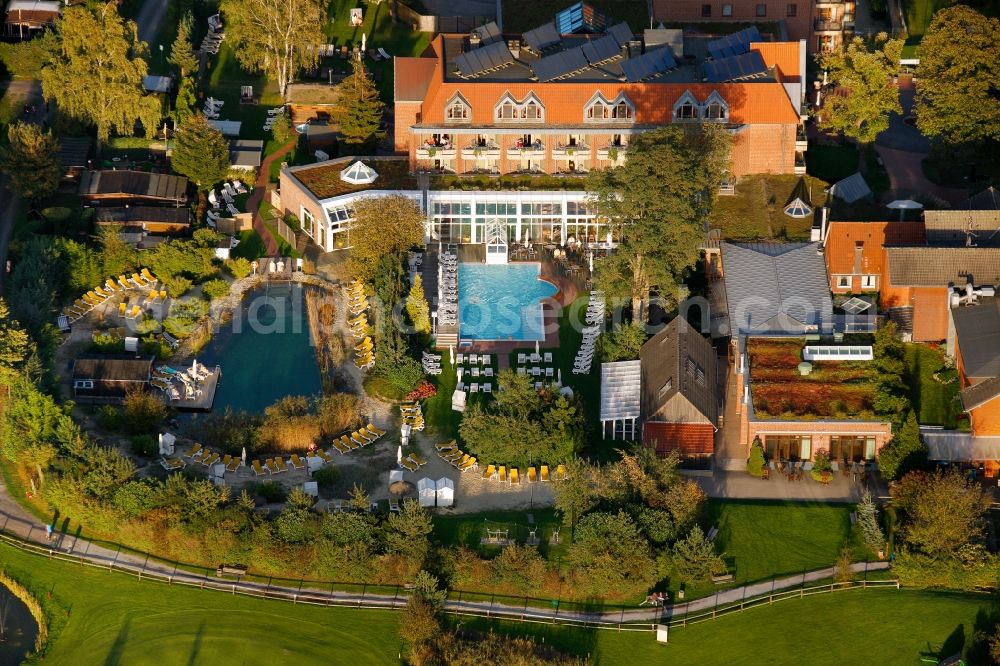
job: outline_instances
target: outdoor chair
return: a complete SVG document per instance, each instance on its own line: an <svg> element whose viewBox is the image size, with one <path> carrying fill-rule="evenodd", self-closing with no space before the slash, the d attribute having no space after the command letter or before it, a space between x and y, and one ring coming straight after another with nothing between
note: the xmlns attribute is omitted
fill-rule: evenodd
<svg viewBox="0 0 1000 666"><path fill-rule="evenodd" d="M429 462L424 458L417 452L410 452L409 458L421 466L425 465Z"/></svg>
<svg viewBox="0 0 1000 666"><path fill-rule="evenodd" d="M104 286L105 290L110 293L113 293L119 290L115 282L112 278L108 278Z"/></svg>
<svg viewBox="0 0 1000 666"><path fill-rule="evenodd" d="M133 287L129 283L125 275L121 275L117 277L117 282L121 290L127 291Z"/></svg>
<svg viewBox="0 0 1000 666"><path fill-rule="evenodd" d="M477 457L471 457L459 466L459 470L463 472L473 469L473 470L478 469Z"/></svg>
<svg viewBox="0 0 1000 666"><path fill-rule="evenodd" d="M527 471L527 480L529 483L533 483L537 482L537 474L535 466L530 466Z"/></svg>
<svg viewBox="0 0 1000 666"><path fill-rule="evenodd" d="M217 453L212 453L202 460L202 464L207 467L210 467L217 462L218 462L221 456Z"/></svg>
<svg viewBox="0 0 1000 666"><path fill-rule="evenodd" d="M399 461L399 465L408 471L415 472L419 469L418 465L407 458L404 458Z"/></svg>
<svg viewBox="0 0 1000 666"><path fill-rule="evenodd" d="M222 459L221 462L222 464L227 466L232 462L233 456L229 454L225 454Z"/></svg>
<svg viewBox="0 0 1000 666"><path fill-rule="evenodd" d="M274 464L277 468L279 472L284 472L288 469L284 461L281 457L275 457L273 460Z"/></svg>
<svg viewBox="0 0 1000 666"><path fill-rule="evenodd" d="M342 454L348 453L350 450L350 448L345 446L338 440L334 440L332 443L333 448Z"/></svg>
<svg viewBox="0 0 1000 666"><path fill-rule="evenodd" d="M288 462L294 469L303 469L305 466L305 462L301 460L298 454L292 454Z"/></svg>
<svg viewBox="0 0 1000 666"><path fill-rule="evenodd" d="M546 465L542 465L540 468L540 478L541 482L547 482L550 480L549 475L549 467Z"/></svg>
<svg viewBox="0 0 1000 666"><path fill-rule="evenodd" d="M452 465L457 468L461 469L466 462L472 458L469 454L463 454L460 460L452 461Z"/></svg>
<svg viewBox="0 0 1000 666"><path fill-rule="evenodd" d="M369 441L360 435L359 431L354 431L350 436L350 440L356 444L360 447L367 445Z"/></svg>
<svg viewBox="0 0 1000 666"><path fill-rule="evenodd" d="M497 479L501 484L507 482L507 470L505 466L500 466L498 470Z"/></svg>
<svg viewBox="0 0 1000 666"><path fill-rule="evenodd" d="M157 282L157 278L150 272L148 268L142 268L141 275L147 282L151 284Z"/></svg>
<svg viewBox="0 0 1000 666"><path fill-rule="evenodd" d="M445 451L451 450L454 448L455 440L449 440L451 441L439 443L435 445L436 450L440 452Z"/></svg>
<svg viewBox="0 0 1000 666"><path fill-rule="evenodd" d="M520 478L518 468L511 468L509 472L509 481L510 485L520 485Z"/></svg>
<svg viewBox="0 0 1000 666"><path fill-rule="evenodd" d="M119 306L118 312L118 316L123 318L126 316L127 310L127 304L126 302L122 302Z"/></svg>
<svg viewBox="0 0 1000 666"><path fill-rule="evenodd" d="M482 480L493 480L496 475L496 468L494 464L489 464L484 471L482 475Z"/></svg>
<svg viewBox="0 0 1000 666"><path fill-rule="evenodd" d="M210 452L206 449L202 449L195 455L191 456L191 461L201 463L206 457L210 455Z"/></svg>
<svg viewBox="0 0 1000 666"><path fill-rule="evenodd" d="M278 471L272 460L268 459L263 464L264 471L265 469L268 474L276 474Z"/></svg>
<svg viewBox="0 0 1000 666"><path fill-rule="evenodd" d="M203 447L200 443L195 443L189 451L185 454L183 454L185 457L192 458L201 452Z"/></svg>
<svg viewBox="0 0 1000 666"><path fill-rule="evenodd" d="M342 435L340 439L341 444L347 447L351 451L361 447L355 442L349 437L346 435Z"/></svg>

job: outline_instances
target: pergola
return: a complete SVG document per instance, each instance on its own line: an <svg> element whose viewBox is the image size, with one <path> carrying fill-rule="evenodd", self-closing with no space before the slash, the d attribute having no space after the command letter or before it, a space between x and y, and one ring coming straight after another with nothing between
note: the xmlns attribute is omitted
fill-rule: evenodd
<svg viewBox="0 0 1000 666"><path fill-rule="evenodd" d="M606 438L608 421L612 426L611 432L613 441L618 438L636 440L638 436L637 422L640 416L641 360L601 363L601 387L600 418L602 425L602 438Z"/></svg>
<svg viewBox="0 0 1000 666"><path fill-rule="evenodd" d="M508 264L507 226L505 222L495 218L486 222L485 227L486 264Z"/></svg>

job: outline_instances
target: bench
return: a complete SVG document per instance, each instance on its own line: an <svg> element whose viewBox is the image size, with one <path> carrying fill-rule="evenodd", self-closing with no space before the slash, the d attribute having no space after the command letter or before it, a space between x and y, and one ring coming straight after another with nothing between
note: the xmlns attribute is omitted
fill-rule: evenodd
<svg viewBox="0 0 1000 666"><path fill-rule="evenodd" d="M245 576L247 572L247 567L242 565L220 565L216 571L216 576L230 575L241 576Z"/></svg>
<svg viewBox="0 0 1000 666"><path fill-rule="evenodd" d="M712 576L712 582L715 584L721 584L734 581L734 575L731 573L725 573L727 574L715 575Z"/></svg>
<svg viewBox="0 0 1000 666"><path fill-rule="evenodd" d="M711 527L706 536L706 537L709 542L713 542L717 535L719 530L716 526Z"/></svg>

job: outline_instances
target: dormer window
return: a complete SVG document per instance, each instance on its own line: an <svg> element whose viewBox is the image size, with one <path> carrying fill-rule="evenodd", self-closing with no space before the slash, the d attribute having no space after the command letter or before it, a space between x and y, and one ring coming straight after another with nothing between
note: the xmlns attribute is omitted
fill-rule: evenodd
<svg viewBox="0 0 1000 666"><path fill-rule="evenodd" d="M496 118L499 120L515 120L518 116L518 109L516 103L512 100L508 98L503 101L497 108L496 113Z"/></svg>
<svg viewBox="0 0 1000 666"><path fill-rule="evenodd" d="M673 106L673 115L676 120L696 120L701 116L700 112L701 108L699 103L690 92L686 91Z"/></svg>
<svg viewBox="0 0 1000 666"><path fill-rule="evenodd" d="M635 114L635 107L625 95L621 93L611 101L604 97L602 93L598 92L592 98L585 108L584 119L589 122L597 122L609 120L622 121L633 121Z"/></svg>
<svg viewBox="0 0 1000 666"><path fill-rule="evenodd" d="M538 104L532 101L524 105L522 109L522 118L530 120L538 120L542 118L541 109Z"/></svg>
<svg viewBox="0 0 1000 666"><path fill-rule="evenodd" d="M456 96L448 105L446 109L445 116L446 121L451 122L468 122L471 118L471 108L460 96Z"/></svg>
<svg viewBox="0 0 1000 666"><path fill-rule="evenodd" d="M495 108L495 119L499 121L544 121L544 107L533 94L529 94L525 99L519 102L507 92Z"/></svg>
<svg viewBox="0 0 1000 666"><path fill-rule="evenodd" d="M614 119L633 119L633 111L631 106L623 100L617 103L614 108Z"/></svg>
<svg viewBox="0 0 1000 666"><path fill-rule="evenodd" d="M713 121L728 121L728 107L725 101L717 92L713 92L709 97L705 103L703 116L706 120Z"/></svg>
<svg viewBox="0 0 1000 666"><path fill-rule="evenodd" d="M597 101L587 109L587 119L606 119L610 116L608 104L607 105L601 101Z"/></svg>

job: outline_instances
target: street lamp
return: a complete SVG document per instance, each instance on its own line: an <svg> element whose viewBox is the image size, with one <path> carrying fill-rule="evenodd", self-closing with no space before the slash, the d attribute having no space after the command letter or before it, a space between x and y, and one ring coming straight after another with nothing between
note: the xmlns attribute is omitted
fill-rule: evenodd
<svg viewBox="0 0 1000 666"><path fill-rule="evenodd" d="M161 67L163 64L163 57L164 45L160 43L159 48L161 59Z"/></svg>

